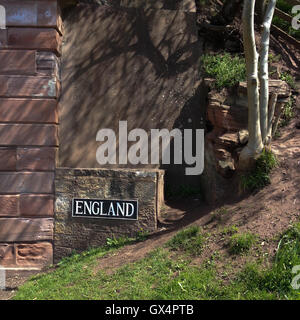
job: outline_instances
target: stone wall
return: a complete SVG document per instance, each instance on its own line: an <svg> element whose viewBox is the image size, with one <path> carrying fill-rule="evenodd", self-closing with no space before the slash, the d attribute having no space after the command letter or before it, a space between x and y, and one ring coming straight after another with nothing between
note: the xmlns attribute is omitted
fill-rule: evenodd
<svg viewBox="0 0 300 320"><path fill-rule="evenodd" d="M58 6L56 0L37 0L33 1L9 0L0 0L0 4L6 8L6 29L0 29L0 265L20 267L40 267L46 264L52 263L52 255L54 191L54 180L55 162L58 144L58 121L57 104L59 93L58 60L61 50L61 23Z"/></svg>
<svg viewBox="0 0 300 320"><path fill-rule="evenodd" d="M183 11L177 5L174 10L145 9L143 5L146 1L125 3L123 0L122 6L107 6L80 4L69 11L64 20L64 42L62 52L62 92L59 110L60 125L59 130L60 139L59 162L60 167L99 168L103 167L110 168L124 167L137 168L163 168L166 172L166 178L171 187L194 183L199 185L199 176L186 176L184 166L172 163L163 166L147 164L99 164L96 159L96 152L101 143L96 140L97 131L106 128L114 130L117 140L117 153L118 155L119 121L127 121L129 131L136 128L144 129L150 138L150 129L191 129L195 131L204 127L204 102L201 109L201 99L206 100L200 89L200 69L201 43L198 39L196 20L196 13ZM148 4L162 4L162 1L152 1ZM133 142L128 142L129 149Z"/></svg>
<svg viewBox="0 0 300 320"><path fill-rule="evenodd" d="M157 218L160 206L163 199L163 171L159 170L141 170L139 171L126 169L122 170L96 169L80 169L58 168L56 172L55 184L56 192L54 242L54 261L56 262L61 258L71 254L73 250L82 251L91 247L100 246L106 244L107 238L117 238L121 236L129 236L134 237L138 231L145 231L152 232L156 230L157 226ZM72 217L72 198L128 200L133 200L138 199L139 213L138 220L134 221L121 220L101 219L85 217L85 218Z"/></svg>

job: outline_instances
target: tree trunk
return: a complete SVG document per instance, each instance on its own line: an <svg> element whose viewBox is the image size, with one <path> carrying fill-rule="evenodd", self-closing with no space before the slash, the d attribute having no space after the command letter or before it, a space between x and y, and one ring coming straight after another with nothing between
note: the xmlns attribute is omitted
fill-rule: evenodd
<svg viewBox="0 0 300 320"><path fill-rule="evenodd" d="M258 56L255 43L254 24L254 16L255 0L244 0L243 17L243 39L245 55L247 76L248 113L248 124L249 138L247 146L241 152L239 161L239 165L242 170L249 168L254 161L254 160L261 152L263 148L260 125L259 99L258 84L258 74L257 70L258 62Z"/></svg>
<svg viewBox="0 0 300 320"><path fill-rule="evenodd" d="M267 7L263 22L263 27L261 45L260 58L259 69L260 91L260 100L259 104L260 112L260 120L261 128L262 142L265 143L267 138L268 130L268 112L269 90L269 81L268 58L269 52L270 30L272 21L276 4L276 0L270 0Z"/></svg>
<svg viewBox="0 0 300 320"><path fill-rule="evenodd" d="M277 93L273 93L269 102L268 113L268 126L267 137L265 143L268 144L271 142L272 136L273 118L274 118L275 110L276 107L278 94Z"/></svg>
<svg viewBox="0 0 300 320"><path fill-rule="evenodd" d="M257 0L256 7L256 11L258 16L258 20L259 24L262 24L264 20L267 4L267 0Z"/></svg>

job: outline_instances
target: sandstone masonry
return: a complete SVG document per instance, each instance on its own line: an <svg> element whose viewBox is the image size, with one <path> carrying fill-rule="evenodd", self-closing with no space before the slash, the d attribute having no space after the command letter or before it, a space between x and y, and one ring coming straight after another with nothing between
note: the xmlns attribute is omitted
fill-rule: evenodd
<svg viewBox="0 0 300 320"><path fill-rule="evenodd" d="M57 0L30 0L26 1L16 0L1 0L0 4L6 8L6 29L0 29L0 265L14 267L40 267L53 263L53 243L54 183L55 164L58 145L58 118L57 107L60 88L58 73L59 60L61 49L62 27Z"/></svg>
<svg viewBox="0 0 300 320"><path fill-rule="evenodd" d="M121 236L129 236L133 237L140 231L154 232L157 227L157 217L159 214L159 209L163 201L163 170L153 170L105 169L80 169L58 168L56 172L55 184L56 192L55 215L54 242L54 261L57 262L63 257L71 254L74 250L78 251L82 251L92 247L105 245L107 238L117 238ZM131 200L138 199L139 211L138 221L133 221L89 218L73 218L71 214L72 210L72 198L102 199L123 200Z"/></svg>

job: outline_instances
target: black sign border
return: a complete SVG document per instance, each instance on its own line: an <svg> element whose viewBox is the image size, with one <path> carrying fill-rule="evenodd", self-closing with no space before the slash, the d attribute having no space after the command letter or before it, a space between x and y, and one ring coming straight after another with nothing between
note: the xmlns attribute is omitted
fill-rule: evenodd
<svg viewBox="0 0 300 320"><path fill-rule="evenodd" d="M139 215L139 203L138 199L103 199L85 198L72 198L72 209L71 214L72 212L72 218L82 218L95 219L114 220L134 221L138 221ZM136 203L137 212L136 213L136 219L120 218L113 218L105 216L85 216L73 215L74 210L74 206L75 200L82 200L101 201L117 201L130 202L135 201Z"/></svg>

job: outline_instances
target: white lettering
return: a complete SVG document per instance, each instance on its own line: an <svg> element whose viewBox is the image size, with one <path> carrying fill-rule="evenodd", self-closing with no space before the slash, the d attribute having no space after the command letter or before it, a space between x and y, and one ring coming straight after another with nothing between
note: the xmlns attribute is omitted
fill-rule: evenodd
<svg viewBox="0 0 300 320"><path fill-rule="evenodd" d="M110 203L108 214L108 215L112 215L115 216L115 212L114 208L113 203Z"/></svg>
<svg viewBox="0 0 300 320"><path fill-rule="evenodd" d="M76 214L82 215L83 214L82 210L80 213L79 210L80 209L82 209L82 207L79 207L79 204L83 204L83 201L81 201L77 200L75 203L75 208L76 206L75 213Z"/></svg>
<svg viewBox="0 0 300 320"><path fill-rule="evenodd" d="M185 129L184 132L184 157L185 161L188 165L192 165L196 163L195 167L191 168L186 168L186 175L201 175L204 169L204 130L202 129L197 129L196 132L196 139L195 143L196 149L196 156L194 157L192 153L193 149L193 139L192 135L193 133L191 129Z"/></svg>
<svg viewBox="0 0 300 320"><path fill-rule="evenodd" d="M122 216L126 215L125 214L125 203L122 203L122 208L119 202L117 202L117 215L119 215L119 210Z"/></svg>
<svg viewBox="0 0 300 320"><path fill-rule="evenodd" d="M99 146L96 153L96 158L99 164L103 165L108 163L111 164L116 164L116 137L114 132L110 129L102 129L100 130L99 130L96 137L96 141L100 141L101 142L105 141L105 138L107 138L107 141Z"/></svg>
<svg viewBox="0 0 300 320"><path fill-rule="evenodd" d="M134 213L134 208L133 204L129 203L126 203L126 217L131 217ZM129 214L129 205L131 207L131 211Z"/></svg>
<svg viewBox="0 0 300 320"><path fill-rule="evenodd" d="M86 214L86 209L88 212L90 216L92 212L92 210L91 206L92 202L86 203L88 202L84 202L84 214Z"/></svg>
<svg viewBox="0 0 300 320"><path fill-rule="evenodd" d="M174 164L182 164L184 158L186 165L194 165L196 166L186 168L185 175L201 175L204 169L204 129L184 129L184 137L182 137L182 131L174 128L171 132L167 129L151 129L151 164L156 165L160 163L160 140L161 144L162 164L171 164L171 138L173 138L174 146ZM140 164L149 165L148 135L146 131L142 129L134 129L130 131L127 138L127 121L119 121L119 164L126 164L128 162L134 165ZM112 129L102 129L97 132L96 141L104 142L98 148L96 154L97 161L100 165L109 164L116 164L117 155L116 136ZM128 141L135 142L128 150ZM182 144L184 144L184 157L182 154L183 148ZM195 148L195 156L192 154ZM195 135L195 141L192 140Z"/></svg>
<svg viewBox="0 0 300 320"><path fill-rule="evenodd" d="M99 204L99 202L93 202L92 205L92 211L93 215L98 215L100 211ZM97 204L97 211L95 211L95 207Z"/></svg>
<svg viewBox="0 0 300 320"><path fill-rule="evenodd" d="M127 121L120 121L119 124L119 164L127 164Z"/></svg>
<svg viewBox="0 0 300 320"><path fill-rule="evenodd" d="M151 164L159 164L160 138L162 139L162 164L170 164L170 145L171 135L174 139L174 164L182 164L182 132L178 129L174 129L170 132L166 129L160 129L162 130L155 129L151 129Z"/></svg>
<svg viewBox="0 0 300 320"><path fill-rule="evenodd" d="M146 131L142 129L133 129L135 130L131 130L128 136L128 141L129 141L137 142L129 148L128 157L130 163L133 164L148 164L148 137ZM138 137L138 142L137 140Z"/></svg>

